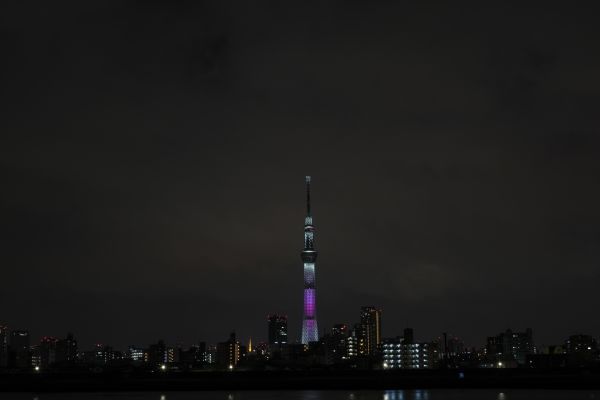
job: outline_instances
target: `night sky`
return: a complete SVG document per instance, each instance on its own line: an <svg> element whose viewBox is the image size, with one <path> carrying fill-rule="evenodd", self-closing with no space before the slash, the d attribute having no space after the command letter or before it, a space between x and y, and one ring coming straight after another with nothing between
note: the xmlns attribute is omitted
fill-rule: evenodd
<svg viewBox="0 0 600 400"><path fill-rule="evenodd" d="M397 336L406 325L414 328L417 340L430 340L447 330L475 346L502 330L533 328L536 344L557 344L576 331L600 336L598 283L600 278L600 63L598 10L574 2L509 5L379 1L147 2L118 1L36 2L7 1L0 4L0 134L0 323L31 330L35 342L42 335L63 336L72 330L84 348L99 341L123 348L130 344L146 345L163 337L169 344L223 341L234 328L241 339L266 340L266 314L275 312L289 315L291 339L299 340L303 283L300 253L303 243L304 175L312 175L313 216L317 230L317 303L320 332L337 322L357 322L361 304L382 307L384 336Z"/></svg>

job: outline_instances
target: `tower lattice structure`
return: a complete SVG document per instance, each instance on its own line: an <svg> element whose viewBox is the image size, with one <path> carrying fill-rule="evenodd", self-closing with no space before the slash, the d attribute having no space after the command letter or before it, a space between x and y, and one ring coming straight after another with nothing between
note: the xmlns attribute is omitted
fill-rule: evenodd
<svg viewBox="0 0 600 400"><path fill-rule="evenodd" d="M314 238L315 230L311 213L310 192L311 177L306 175L306 193L307 213L305 218L304 231L304 248L301 253L301 257L304 265L304 300L303 315L302 334L301 343L306 344L314 341L318 341L318 330L316 314L316 292L315 269L317 254L314 244Z"/></svg>

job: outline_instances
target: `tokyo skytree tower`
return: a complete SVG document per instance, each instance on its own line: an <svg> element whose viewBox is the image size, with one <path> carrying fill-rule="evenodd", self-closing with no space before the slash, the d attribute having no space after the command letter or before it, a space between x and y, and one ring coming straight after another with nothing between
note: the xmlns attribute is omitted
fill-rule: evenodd
<svg viewBox="0 0 600 400"><path fill-rule="evenodd" d="M315 273L315 265L317 256L317 252L314 247L314 238L315 228L312 220L310 198L310 189L311 177L306 175L306 189L307 213L305 218L304 231L304 248L301 253L301 257L304 265L304 302L303 315L302 334L301 343L306 344L314 341L318 341L318 331L316 315L316 296Z"/></svg>

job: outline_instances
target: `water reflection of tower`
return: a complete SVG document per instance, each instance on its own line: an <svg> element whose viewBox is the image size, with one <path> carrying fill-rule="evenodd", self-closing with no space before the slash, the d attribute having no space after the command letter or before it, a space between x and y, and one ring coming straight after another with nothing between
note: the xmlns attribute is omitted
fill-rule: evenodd
<svg viewBox="0 0 600 400"><path fill-rule="evenodd" d="M318 331L316 315L316 296L315 273L315 266L317 255L314 245L314 237L315 229L312 219L310 197L310 189L311 177L306 175L306 189L307 213L305 218L304 231L304 248L301 254L304 267L304 303L303 314L302 335L301 340L303 344L308 344L309 342L318 341Z"/></svg>

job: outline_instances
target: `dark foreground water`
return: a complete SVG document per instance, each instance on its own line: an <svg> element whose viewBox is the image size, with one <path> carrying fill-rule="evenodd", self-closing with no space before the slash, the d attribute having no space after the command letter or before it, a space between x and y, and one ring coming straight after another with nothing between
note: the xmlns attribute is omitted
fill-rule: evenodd
<svg viewBox="0 0 600 400"><path fill-rule="evenodd" d="M505 390L474 389L458 390L433 389L433 390L341 391L241 391L237 392L217 391L195 392L166 392L162 393L144 392L79 393L48 393L38 394L16 393L0 393L0 400L277 400L281 399L298 400L531 400L600 400L600 391L574 390Z"/></svg>

